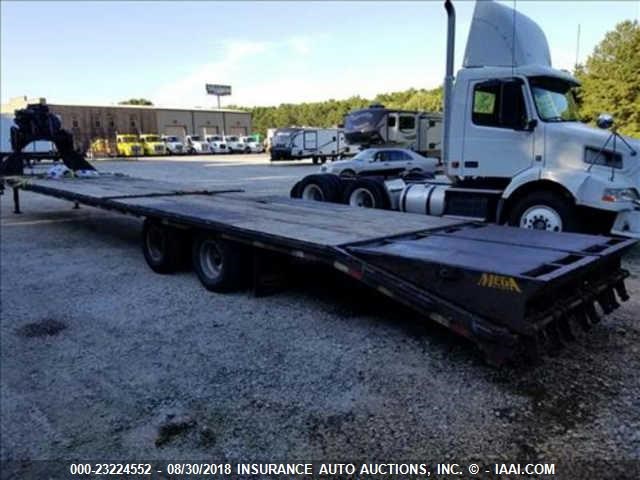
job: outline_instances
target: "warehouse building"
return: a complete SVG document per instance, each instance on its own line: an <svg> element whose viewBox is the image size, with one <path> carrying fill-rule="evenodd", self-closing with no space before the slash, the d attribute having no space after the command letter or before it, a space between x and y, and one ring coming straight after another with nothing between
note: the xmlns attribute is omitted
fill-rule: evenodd
<svg viewBox="0 0 640 480"><path fill-rule="evenodd" d="M251 114L243 111L227 109L205 109L197 108L191 109L130 105L82 105L54 104L48 103L50 110L61 117L63 127L73 134L77 149L88 150L96 140L103 139L114 148L116 134L129 134L156 133L162 135L174 135L182 138L186 135L209 135L226 133L228 135L251 135ZM3 116L12 115L15 110L23 108L32 103L39 103L42 99L38 98L16 97L1 106Z"/></svg>

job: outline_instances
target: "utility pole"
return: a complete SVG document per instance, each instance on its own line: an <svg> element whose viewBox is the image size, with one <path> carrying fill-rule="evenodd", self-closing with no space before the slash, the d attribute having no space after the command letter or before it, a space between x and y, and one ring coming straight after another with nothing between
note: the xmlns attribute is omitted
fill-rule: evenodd
<svg viewBox="0 0 640 480"><path fill-rule="evenodd" d="M577 32L576 53L575 63L574 67L574 71L576 71L578 67L579 63L579 58L580 42L581 30L581 26L582 25L578 24Z"/></svg>

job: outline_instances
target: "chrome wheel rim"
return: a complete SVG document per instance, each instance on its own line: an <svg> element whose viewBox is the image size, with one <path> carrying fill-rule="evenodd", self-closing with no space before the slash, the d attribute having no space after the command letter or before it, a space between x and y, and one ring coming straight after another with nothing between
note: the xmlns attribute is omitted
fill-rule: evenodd
<svg viewBox="0 0 640 480"><path fill-rule="evenodd" d="M542 205L537 205L531 207L524 212L521 218L520 227L523 228L559 232L563 230L563 223L561 218L557 211L548 206Z"/></svg>

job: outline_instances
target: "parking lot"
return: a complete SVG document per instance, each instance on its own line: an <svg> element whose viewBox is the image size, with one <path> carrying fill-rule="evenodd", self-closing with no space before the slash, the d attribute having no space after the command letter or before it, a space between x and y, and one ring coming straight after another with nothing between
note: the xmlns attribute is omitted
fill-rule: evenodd
<svg viewBox="0 0 640 480"><path fill-rule="evenodd" d="M248 292L221 295L204 290L192 272L157 276L146 265L139 246L141 220L83 207L77 210L64 201L23 192L21 215L13 215L10 194L2 198L1 238L1 301L2 461L44 459L196 459L220 462L227 460L326 460L543 461L575 466L588 461L597 466L600 478L622 478L640 463L640 333L637 319L640 303L640 250L637 246L625 259L632 276L627 285L632 299L579 340L544 358L541 364L498 369L487 366L471 344L399 306L322 269L295 270L288 291L257 299ZM97 161L96 168L140 177L244 190L249 194L265 193L286 195L297 179L318 169L309 162L270 164L265 154Z"/></svg>

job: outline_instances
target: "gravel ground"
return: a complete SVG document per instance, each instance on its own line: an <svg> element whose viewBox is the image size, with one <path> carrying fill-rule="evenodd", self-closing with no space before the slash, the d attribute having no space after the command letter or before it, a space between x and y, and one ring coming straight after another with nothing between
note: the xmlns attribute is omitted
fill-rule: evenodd
<svg viewBox="0 0 640 480"><path fill-rule="evenodd" d="M536 365L496 370L485 365L473 345L332 273L319 270L306 279L295 273L291 290L259 299L247 293L220 295L205 291L191 271L168 276L152 274L139 249L139 220L88 208L72 210L69 203L23 192L23 215L13 216L10 195L2 198L1 237L1 459L16 478L24 478L36 459L264 461L321 460L398 462L408 460L462 461L537 461L558 463L559 478L579 478L567 470L588 463L597 473L591 478L637 478L640 459L640 328L636 320L640 302L640 249L636 247L624 261L633 274L627 285L633 298L584 337ZM98 162L100 170L191 183L245 187L249 193L286 193L297 178L316 170L311 164L269 164L264 156L236 156Z"/></svg>

